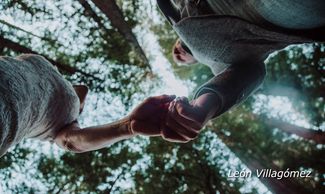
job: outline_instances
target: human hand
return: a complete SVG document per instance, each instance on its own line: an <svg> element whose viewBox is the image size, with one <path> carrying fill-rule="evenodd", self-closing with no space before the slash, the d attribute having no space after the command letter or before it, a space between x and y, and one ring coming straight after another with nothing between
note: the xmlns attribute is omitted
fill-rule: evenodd
<svg viewBox="0 0 325 194"><path fill-rule="evenodd" d="M168 110L169 103L174 100L176 96L174 95L160 95L162 96L149 97L134 109L129 116L130 120L130 125L131 131L135 134L150 136L157 136L161 135L161 127Z"/></svg>
<svg viewBox="0 0 325 194"><path fill-rule="evenodd" d="M162 136L165 140L173 142L179 142L184 143L194 139L197 137L200 131L204 126L215 114L219 108L220 104L220 101L217 95L213 93L205 93L189 103L186 97L182 97L177 100L170 103L169 106L165 125L162 131Z"/></svg>

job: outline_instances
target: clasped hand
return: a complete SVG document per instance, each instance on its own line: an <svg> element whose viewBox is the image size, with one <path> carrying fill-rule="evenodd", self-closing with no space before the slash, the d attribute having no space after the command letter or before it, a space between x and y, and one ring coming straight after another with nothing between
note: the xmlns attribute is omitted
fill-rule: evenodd
<svg viewBox="0 0 325 194"><path fill-rule="evenodd" d="M172 142L179 142L184 143L194 139L197 137L200 131L204 126L215 114L219 105L216 95L212 93L207 93L190 102L189 102L187 98L183 97L175 99L175 96L162 95L162 96L151 97L147 99L134 109L130 115L130 126L134 134L149 136L161 136L166 140Z"/></svg>

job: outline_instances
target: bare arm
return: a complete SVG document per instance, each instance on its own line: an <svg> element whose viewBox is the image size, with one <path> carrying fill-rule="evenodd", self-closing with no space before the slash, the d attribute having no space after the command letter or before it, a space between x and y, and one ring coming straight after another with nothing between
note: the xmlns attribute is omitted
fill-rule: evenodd
<svg viewBox="0 0 325 194"><path fill-rule="evenodd" d="M138 106L126 117L118 121L112 123L81 129L77 123L73 123L61 130L57 135L54 142L60 147L66 150L79 153L100 149L119 141L133 137L137 135L154 136L161 136L161 131L162 119L168 110L165 107L176 97L174 96L163 95L161 96L151 97L147 99Z"/></svg>
<svg viewBox="0 0 325 194"><path fill-rule="evenodd" d="M263 61L256 61L250 62L246 61L241 64L235 64L231 66L223 72L217 75L210 80L198 89L194 98L198 100L202 94L208 93L212 93L217 96L216 100L218 104L218 111L214 113L213 117L218 116L227 111L232 107L238 105L254 92L263 81L266 73L265 68Z"/></svg>
<svg viewBox="0 0 325 194"><path fill-rule="evenodd" d="M263 62L259 63L247 63L240 66L233 66L213 78L199 89L193 101L189 102L184 98L170 104L165 126L162 135L164 139L175 142L186 142L195 138L196 138L202 128L209 120L218 116L230 109L232 107L239 104L249 96L263 81L265 74L265 68Z"/></svg>
<svg viewBox="0 0 325 194"><path fill-rule="evenodd" d="M136 135L130 130L130 122L127 116L126 118L113 123L102 125L89 127L82 129L80 128L78 123L74 123L66 127L59 132L55 139L55 143L60 147L66 150L79 153L80 152L92 151L93 150L100 149L121 140L130 138Z"/></svg>

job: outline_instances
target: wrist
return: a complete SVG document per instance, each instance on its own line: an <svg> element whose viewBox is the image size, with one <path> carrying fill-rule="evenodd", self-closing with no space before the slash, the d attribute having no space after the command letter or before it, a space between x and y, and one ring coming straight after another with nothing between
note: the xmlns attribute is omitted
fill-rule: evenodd
<svg viewBox="0 0 325 194"><path fill-rule="evenodd" d="M127 136L131 137L136 135L133 129L132 128L131 123L132 121L130 116L128 116L120 120L121 124L122 124L121 129L121 134Z"/></svg>
<svg viewBox="0 0 325 194"><path fill-rule="evenodd" d="M213 93L208 93L210 94L211 102L211 108L212 106L210 113L209 112L210 119L212 119L219 115L220 111L222 107L222 99L219 94Z"/></svg>
<svg viewBox="0 0 325 194"><path fill-rule="evenodd" d="M204 109L205 109L207 121L208 120L212 119L217 116L220 111L220 110L222 106L222 101L220 97L220 96L213 92L207 92L209 93L205 93L198 97L198 98L200 102L200 106Z"/></svg>

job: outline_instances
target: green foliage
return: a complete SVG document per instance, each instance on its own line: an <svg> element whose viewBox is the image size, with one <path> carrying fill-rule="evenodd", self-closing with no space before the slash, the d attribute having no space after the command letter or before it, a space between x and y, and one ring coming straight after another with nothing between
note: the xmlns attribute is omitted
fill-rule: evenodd
<svg viewBox="0 0 325 194"><path fill-rule="evenodd" d="M206 134L202 134L200 138L194 142L181 145L170 143L157 139L152 140L149 145L145 148L145 153L149 155L151 163L145 173L139 171L135 176L136 181L135 182L138 193L151 193L153 190L156 193L213 193L217 190L222 193L239 193L237 189L244 183L228 181L225 173L222 173L223 169L216 165L216 160L220 161L224 159L223 156L217 156L217 158L210 158L210 154L209 151L212 151L211 144L215 137L210 137Z"/></svg>
<svg viewBox="0 0 325 194"><path fill-rule="evenodd" d="M214 129L214 130L227 146L248 165L255 165L258 163L264 168L283 170L289 169L294 170L311 169L313 173L313 178L299 179L294 180L298 182L310 191L314 191L314 193L321 193L322 184L321 182L325 161L321 159L324 154L324 149L318 146L313 142L298 138L292 137L291 135L284 133L279 129L275 129L271 126L267 125L263 116L254 114L247 108L247 104L242 105L234 110L229 112L212 122L210 127Z"/></svg>
<svg viewBox="0 0 325 194"><path fill-rule="evenodd" d="M0 30L2 35L17 42L22 45L61 63L76 68L93 76L87 76L77 73L74 77L67 76L66 78L76 84L85 83L92 90L96 92L108 92L116 96L123 96L122 100L126 106L130 106L129 102L133 94L140 91L139 84L145 80L149 72L148 68L143 68L136 66L139 62L136 57L132 57L132 50L129 44L125 40L117 31L109 25L109 21L98 12L98 16L105 25L100 27L89 15L84 15L84 11L80 4L76 1L72 2L60 1L56 1L52 4L48 2L35 1L9 1L1 5L1 9L15 20L27 25L37 26L34 33L30 33L30 29L22 31L23 28L14 28L5 24L1 24L4 28ZM1 54L14 56L20 53L10 51L10 49L4 48ZM130 12L125 15L131 18L136 16Z"/></svg>
<svg viewBox="0 0 325 194"><path fill-rule="evenodd" d="M60 151L58 155L35 152L31 149L18 147L0 159L0 178L6 182L0 185L14 193L144 193L217 193L261 193L261 184L257 185L250 179L228 179L227 174L228 170L233 168L240 170L248 166L268 168L300 170L312 170L312 178L295 179L296 184L313 193L322 193L324 181L324 146L284 132L279 128L268 125L266 121L272 116L265 107L259 112L255 110L256 100L255 96L250 98L243 104L210 123L197 140L184 145L168 143L158 138L145 139L138 138L113 145L109 148L82 154L74 154ZM110 22L98 9L94 9L103 25L99 25L91 15L87 15L78 1L5 0L0 3L0 10L17 22L16 27L0 22L0 32L2 36L14 41L54 60L87 73L91 76L78 73L64 76L73 83L86 83L94 94L110 93L109 101L118 96L128 110L140 95L150 96L143 91L143 83L155 88L160 84L148 79L148 69L140 67L136 57L128 43L114 28L110 26ZM324 58L325 46L321 43L288 48L273 55L266 61L268 74L262 87L257 94L287 97L297 113L304 115L310 124L316 128L324 126L325 109L324 100ZM171 49L177 37L167 22L155 23L152 18L145 18L144 14L148 6L146 1L129 0L117 2L122 9L125 19L132 28L146 25L157 35L162 51L172 64L174 71L179 78L192 81L199 86L214 76L207 67L199 64L191 66L179 66L172 62ZM25 182L16 187L10 180L17 171L27 171L32 180L40 181L45 188L41 189L34 188ZM17 56L19 52L0 46L1 55ZM36 171L30 171L27 164L32 161ZM151 6L151 11L157 15L157 10ZM237 156L240 161L232 162ZM102 107L97 107L95 111L100 111ZM33 25L33 29L25 29ZM160 15L160 21L164 20Z"/></svg>
<svg viewBox="0 0 325 194"><path fill-rule="evenodd" d="M24 165L24 163L28 155L32 153L33 152L29 149L19 147L15 149L15 150L8 153L1 157L0 164L0 170L3 171L7 168L10 168L12 164L14 164L20 166ZM7 172L1 175L5 175L9 179L11 175L10 171L5 171Z"/></svg>
<svg viewBox="0 0 325 194"><path fill-rule="evenodd" d="M285 95L295 102L297 110L304 113L307 118L309 118L311 123L319 127L324 122L325 114L325 103L324 99L325 93L325 72L324 68L325 48L325 44L309 44L311 45L297 46L281 51L274 56L269 58L267 68L268 76L265 81L263 93L270 94L272 95L272 92L276 92L275 95Z"/></svg>
<svg viewBox="0 0 325 194"><path fill-rule="evenodd" d="M43 154L38 164L38 170L42 173L44 180L44 184L49 188L48 192L53 193L69 192L70 193L107 193L113 189L122 189L114 185L117 179L125 179L125 174L130 173L132 168L141 155L135 152L131 152L128 147L120 144L116 144L109 149L104 149L93 152L91 152L80 154L65 153L58 158L50 157ZM116 153L112 152L114 149Z"/></svg>

